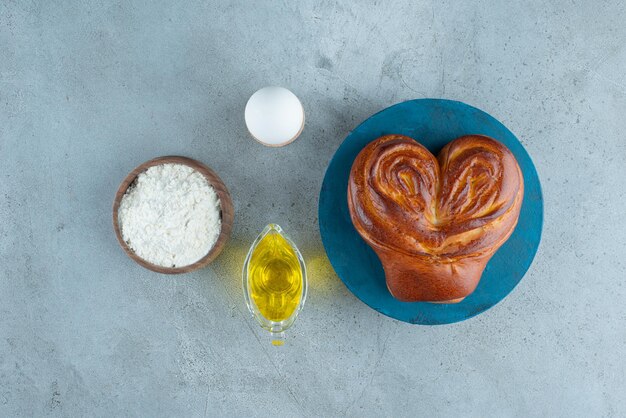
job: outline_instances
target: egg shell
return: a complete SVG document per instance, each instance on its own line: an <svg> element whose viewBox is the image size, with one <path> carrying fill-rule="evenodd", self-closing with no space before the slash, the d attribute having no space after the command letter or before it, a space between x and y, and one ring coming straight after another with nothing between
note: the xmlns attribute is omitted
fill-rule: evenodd
<svg viewBox="0 0 626 418"><path fill-rule="evenodd" d="M246 125L251 135L264 145L277 147L289 144L299 136L304 126L304 109L298 98L289 90L283 87L271 86L260 89L251 96L247 103L245 110L245 119Z"/></svg>

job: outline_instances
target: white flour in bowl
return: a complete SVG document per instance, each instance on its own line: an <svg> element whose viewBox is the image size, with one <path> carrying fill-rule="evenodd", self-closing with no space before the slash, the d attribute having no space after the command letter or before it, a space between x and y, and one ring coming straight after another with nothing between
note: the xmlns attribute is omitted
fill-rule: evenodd
<svg viewBox="0 0 626 418"><path fill-rule="evenodd" d="M204 176L189 166L180 164L163 164L151 167L140 174L122 198L118 213L119 225L123 239L138 256L155 265L166 267L183 267L194 263L206 255L215 244L221 230L220 203L217 194Z"/></svg>

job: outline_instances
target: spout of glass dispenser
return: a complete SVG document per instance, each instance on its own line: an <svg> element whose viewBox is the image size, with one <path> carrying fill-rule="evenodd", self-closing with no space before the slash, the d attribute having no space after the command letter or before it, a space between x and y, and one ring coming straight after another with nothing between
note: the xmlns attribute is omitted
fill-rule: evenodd
<svg viewBox="0 0 626 418"><path fill-rule="evenodd" d="M284 345L285 339L285 334L283 330L282 332L282 329L278 327L272 327L271 331L270 329L272 341L271 342L273 346L280 346Z"/></svg>

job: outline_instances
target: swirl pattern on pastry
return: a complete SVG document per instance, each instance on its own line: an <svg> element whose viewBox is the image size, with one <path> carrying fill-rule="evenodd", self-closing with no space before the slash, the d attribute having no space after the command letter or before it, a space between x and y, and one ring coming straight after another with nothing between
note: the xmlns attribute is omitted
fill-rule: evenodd
<svg viewBox="0 0 626 418"><path fill-rule="evenodd" d="M383 262L388 286L393 295L402 300L448 301L464 297L473 291L488 260L509 237L516 225L523 197L523 177L515 158L505 146L492 138L476 135L460 137L445 146L437 159L424 147L411 138L399 135L388 135L377 139L363 149L353 163L348 188L348 201L353 224L360 234L377 253Z"/></svg>

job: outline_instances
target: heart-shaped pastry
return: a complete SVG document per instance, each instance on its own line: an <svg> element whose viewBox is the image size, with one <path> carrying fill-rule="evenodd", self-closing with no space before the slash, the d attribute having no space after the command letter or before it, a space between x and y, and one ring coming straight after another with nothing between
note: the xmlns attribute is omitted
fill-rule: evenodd
<svg viewBox="0 0 626 418"><path fill-rule="evenodd" d="M499 142L486 136L474 135L460 137L447 144L441 151L437 159L423 146L411 138L400 135L388 135L379 138L367 145L356 157L351 170L348 188L348 204L353 224L361 236L375 251L383 264L388 289L394 297L401 301L458 302L473 292L489 259L510 236L516 226L523 198L523 177L517 161L509 149Z"/></svg>

